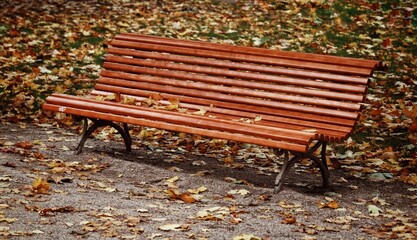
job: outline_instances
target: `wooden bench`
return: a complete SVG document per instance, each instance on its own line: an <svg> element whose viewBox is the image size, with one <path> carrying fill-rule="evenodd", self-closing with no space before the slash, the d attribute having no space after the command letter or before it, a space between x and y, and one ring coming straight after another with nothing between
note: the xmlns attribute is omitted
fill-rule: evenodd
<svg viewBox="0 0 417 240"><path fill-rule="evenodd" d="M302 159L308 158L314 161L320 169L325 187L329 185L329 174L326 164L326 143L331 142L340 142L346 139L353 130L367 91L368 79L381 64L377 61L313 54L286 52L276 50L175 39L135 34L119 34L110 44L100 77L91 94L83 97L60 94L51 94L43 105L44 110L71 114L84 118L84 130L77 151L81 151L86 140L97 127L109 125L117 129L123 136L127 150L130 151L132 142L128 129L128 124L143 126L242 142L270 147L279 155L284 155L284 163L275 183L275 193L281 189L283 180L293 165ZM151 97L162 105L154 108L142 104ZM96 96L113 96L117 101L105 101ZM88 127L87 119L94 123ZM181 110L175 107L176 102Z"/></svg>

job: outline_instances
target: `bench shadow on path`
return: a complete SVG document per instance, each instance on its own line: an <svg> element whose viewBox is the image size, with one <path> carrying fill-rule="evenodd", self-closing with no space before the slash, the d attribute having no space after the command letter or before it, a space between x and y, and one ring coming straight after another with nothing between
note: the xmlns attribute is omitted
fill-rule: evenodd
<svg viewBox="0 0 417 240"><path fill-rule="evenodd" d="M215 158L202 155L196 155L190 152L181 154L162 152L154 152L150 154L143 150L133 150L131 154L121 150L121 148L107 146L104 144L92 150L90 149L86 150L108 155L121 160L142 164L146 164L155 167L168 170L171 167L181 168L182 173L193 174L203 171L211 172L201 177L225 181L228 177L240 180L260 189L268 194L272 194L274 186L274 182L277 174L272 172L270 175L258 174L257 169L249 164L244 164L245 167L237 169L233 168L219 161ZM413 194L406 189L415 187L415 186L396 181L372 181L365 179L356 178L341 170L330 170L330 180L331 186L327 188L322 187L321 175L308 172L298 172L293 169L284 181L283 191L289 190L314 197L320 197L329 193L342 195L345 202L353 202L359 199L364 199L369 200L375 197L380 197L385 199L392 204L392 207L412 207L414 201L410 198L405 197ZM183 161L169 162L164 161L170 155L177 155L182 157ZM202 160L207 164L205 165L193 165L192 162ZM245 184L240 185L244 188ZM343 179L343 181L338 180Z"/></svg>

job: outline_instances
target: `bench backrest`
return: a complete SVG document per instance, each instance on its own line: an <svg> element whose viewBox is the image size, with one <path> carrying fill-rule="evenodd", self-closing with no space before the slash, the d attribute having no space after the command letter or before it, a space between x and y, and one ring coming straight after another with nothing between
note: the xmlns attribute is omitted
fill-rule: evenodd
<svg viewBox="0 0 417 240"><path fill-rule="evenodd" d="M262 124L284 128L306 131L317 131L317 138L328 141L340 141L346 138L353 128L367 91L368 79L376 68L381 64L377 61L312 54L288 52L267 49L209 43L132 34L119 34L110 44L101 75L92 94L118 93L141 98L148 98L156 94L165 99L178 99L182 107L193 109L203 108L211 114L238 120L241 118L262 119Z"/></svg>

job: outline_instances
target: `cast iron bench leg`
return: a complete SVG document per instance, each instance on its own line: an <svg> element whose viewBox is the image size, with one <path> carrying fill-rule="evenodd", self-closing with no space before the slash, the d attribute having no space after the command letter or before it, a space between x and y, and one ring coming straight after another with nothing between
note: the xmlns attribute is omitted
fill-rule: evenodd
<svg viewBox="0 0 417 240"><path fill-rule="evenodd" d="M289 172L296 162L302 160L300 159L309 158L315 162L318 166L322 175L323 183L324 188L329 186L329 172L327 167L326 158L326 150L327 144L326 142L318 141L314 146L309 149L307 153L295 153L293 157L290 160L288 151L284 151L276 149L273 150L277 156L285 154L284 159L284 163L279 174L278 175L275 182L275 186L274 193L278 193L281 189L283 185L283 181ZM314 155L315 151L320 147L322 147L321 151L320 158Z"/></svg>
<svg viewBox="0 0 417 240"><path fill-rule="evenodd" d="M129 133L128 125L125 123L123 124L123 128L119 125L115 123L110 121L102 120L90 119L93 123L89 128L88 125L88 120L87 118L83 118L84 121L82 135L81 134L81 139L76 149L76 153L77 155L81 153L85 143L88 138L97 128L105 126L110 126L116 129L121 135L123 137L126 148L126 151L131 152L132 139Z"/></svg>

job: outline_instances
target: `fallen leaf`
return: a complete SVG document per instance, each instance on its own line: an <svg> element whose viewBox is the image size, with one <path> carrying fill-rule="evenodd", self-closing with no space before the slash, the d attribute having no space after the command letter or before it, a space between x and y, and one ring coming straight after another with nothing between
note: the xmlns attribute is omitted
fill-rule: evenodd
<svg viewBox="0 0 417 240"><path fill-rule="evenodd" d="M292 224L296 223L296 218L294 216L290 215L288 216L286 216L281 222L281 223L286 224Z"/></svg>
<svg viewBox="0 0 417 240"><path fill-rule="evenodd" d="M374 205L368 205L368 212L369 212L371 216L379 216L380 213L384 211L383 210Z"/></svg>
<svg viewBox="0 0 417 240"><path fill-rule="evenodd" d="M232 240L261 240L261 238L251 234L241 234L232 238L234 239Z"/></svg>
<svg viewBox="0 0 417 240"><path fill-rule="evenodd" d="M239 189L241 190L231 190L227 193L229 194L236 195L238 194L244 196L248 195L250 192L248 190L244 189Z"/></svg>
<svg viewBox="0 0 417 240"><path fill-rule="evenodd" d="M14 222L18 220L17 218L8 218L2 217L0 214L0 223L3 222L9 223L9 224Z"/></svg>
<svg viewBox="0 0 417 240"><path fill-rule="evenodd" d="M33 144L28 141L24 141L22 142L17 142L15 145L16 147L26 149L31 149L33 146Z"/></svg>
<svg viewBox="0 0 417 240"><path fill-rule="evenodd" d="M199 194L199 193L207 191L207 187L203 186L202 186L197 189L188 189L187 191L192 194Z"/></svg>
<svg viewBox="0 0 417 240"><path fill-rule="evenodd" d="M50 186L46 179L40 178L36 178L33 183L32 186L32 191L36 193L47 194L50 188Z"/></svg>
<svg viewBox="0 0 417 240"><path fill-rule="evenodd" d="M168 189L166 192L170 197L171 200L181 200L186 203L195 203L196 201L196 199L189 193L178 193L173 189Z"/></svg>
<svg viewBox="0 0 417 240"><path fill-rule="evenodd" d="M54 212L55 213L65 213L74 212L75 210L75 208L71 206L65 206L65 207L47 208L40 210L39 213L42 216L55 216Z"/></svg>
<svg viewBox="0 0 417 240"><path fill-rule="evenodd" d="M319 202L319 208L328 208L335 209L339 208L339 203L337 201L333 200L332 201L324 203L323 202Z"/></svg>
<svg viewBox="0 0 417 240"><path fill-rule="evenodd" d="M164 109L169 110L175 110L179 108L179 103L180 103L179 99L168 99L168 100L170 103L170 105L165 106Z"/></svg>
<svg viewBox="0 0 417 240"><path fill-rule="evenodd" d="M204 114L208 111L202 108L199 108L199 110L191 113L191 114L198 115L202 115L200 116L206 115Z"/></svg>
<svg viewBox="0 0 417 240"><path fill-rule="evenodd" d="M167 179L166 181L170 183L173 183L179 180L179 177L178 176L174 176L174 177Z"/></svg>
<svg viewBox="0 0 417 240"><path fill-rule="evenodd" d="M164 225L157 228L161 230L164 231L184 231L189 230L189 225L181 224L166 224L168 225Z"/></svg>

